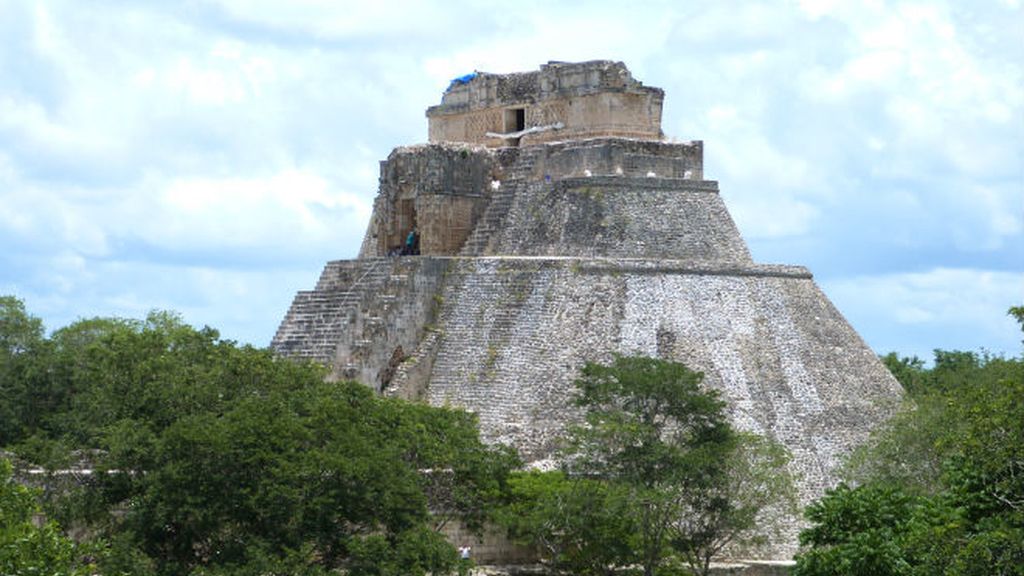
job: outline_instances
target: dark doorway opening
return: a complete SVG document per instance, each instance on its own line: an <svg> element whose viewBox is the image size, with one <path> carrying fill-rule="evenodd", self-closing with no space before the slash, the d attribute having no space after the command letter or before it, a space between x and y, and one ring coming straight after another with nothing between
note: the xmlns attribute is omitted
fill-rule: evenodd
<svg viewBox="0 0 1024 576"><path fill-rule="evenodd" d="M385 238L385 253L389 255L414 255L419 253L419 231L417 227L417 217L415 207L415 199L399 199L394 206L394 210L388 233ZM410 234L412 234L413 242L409 244Z"/></svg>
<svg viewBox="0 0 1024 576"><path fill-rule="evenodd" d="M525 130L525 108L511 108L505 110L504 125L504 131L506 134ZM520 137L506 139L509 146L519 146Z"/></svg>

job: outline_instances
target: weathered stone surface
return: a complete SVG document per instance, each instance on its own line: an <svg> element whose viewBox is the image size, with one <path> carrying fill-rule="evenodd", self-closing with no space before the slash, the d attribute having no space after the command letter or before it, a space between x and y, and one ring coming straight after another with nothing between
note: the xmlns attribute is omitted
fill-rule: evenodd
<svg viewBox="0 0 1024 576"><path fill-rule="evenodd" d="M683 259L695 262L750 263L750 255L721 199L715 182L660 178L640 178L620 176L594 176L579 178L568 178L531 184L518 195L505 221L496 231L491 253L513 255L588 256Z"/></svg>
<svg viewBox="0 0 1024 576"><path fill-rule="evenodd" d="M463 143L439 143L397 149L381 167L381 187L359 261L327 263L315 290L298 293L271 346L282 354L316 359L331 365L333 378L355 378L386 394L464 408L477 414L486 440L510 443L532 464L549 466L568 425L580 417L572 406L573 381L585 361L608 361L616 354L639 354L680 361L706 374L706 385L722 392L736 426L775 438L790 448L801 501L806 504L836 482L840 460L891 414L902 393L898 384L825 296L804 267L755 265L713 182L703 179L702 145L602 137L492 149ZM572 98L642 91L631 77L616 85L613 65L557 65L556 82L541 74L492 78L447 92L442 106L427 115L491 110L495 103L536 101L568 106ZM747 556L786 560L795 550L799 518L787 518L783 538ZM423 256L384 258L416 225Z"/></svg>
<svg viewBox="0 0 1024 576"><path fill-rule="evenodd" d="M470 142L489 146L530 145L548 141L580 139L601 136L660 139L663 93L661 89L644 86L634 79L621 62L592 61L580 63L549 62L538 71L507 74L478 73L467 82L455 82L446 90L440 105L427 109L429 142ZM514 138L500 138L489 134L505 134L533 128L551 127L557 124L558 128Z"/></svg>
<svg viewBox="0 0 1024 576"><path fill-rule="evenodd" d="M388 255L402 248L410 231L416 228L420 235L420 254L452 254L461 248L486 205L492 182L498 181L502 174L500 161L503 155L482 148L465 145L406 146L395 150L380 164L380 191L375 201L373 214L360 251L360 258Z"/></svg>
<svg viewBox="0 0 1024 576"><path fill-rule="evenodd" d="M327 263L315 291L298 293L272 344L273 350L285 355L316 360L331 367L331 378L357 380L382 391L400 371L399 367L419 345L425 329L434 321L439 304L438 295L448 264L446 259L420 258L371 258L355 261L335 261Z"/></svg>
<svg viewBox="0 0 1024 576"><path fill-rule="evenodd" d="M613 354L639 354L680 361L706 374L706 385L719 390L729 402L731 418L739 427L778 439L791 450L804 504L835 483L840 457L866 439L872 428L887 417L901 391L872 353L825 298L804 269L780 267L695 267L669 261L637 261L513 258L464 259L452 264L438 324L442 333L428 383L405 383L423 387L431 404L461 406L478 414L485 438L515 445L529 462L548 459L564 436L565 425L578 417L571 407L572 381L585 360L609 361ZM794 540L788 540L773 551L791 553Z"/></svg>

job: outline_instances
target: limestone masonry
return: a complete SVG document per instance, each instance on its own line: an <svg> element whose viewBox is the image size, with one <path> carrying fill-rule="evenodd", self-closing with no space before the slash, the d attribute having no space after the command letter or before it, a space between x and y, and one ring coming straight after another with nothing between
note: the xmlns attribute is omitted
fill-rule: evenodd
<svg viewBox="0 0 1024 576"><path fill-rule="evenodd" d="M720 196L717 182L703 179L703 144L663 142L660 125L663 91L636 82L622 63L595 61L582 63L550 63L533 72L503 75L476 73L453 81L439 105L428 109L430 144L396 148L381 165L379 192L358 259L327 263L314 290L298 292L271 345L278 353L325 362L335 379L354 378L385 394L464 408L478 414L485 439L514 444L528 463L548 464L567 424L579 416L571 405L572 382L584 361L609 361L614 354L640 354L679 361L706 374L705 384L722 392L736 426L778 439L791 450L802 504L836 483L840 460L891 414L903 391L802 267L755 264ZM769 558L789 558L795 550L798 518L790 518L783 539L754 554ZM418 233L419 256L397 256L413 228Z"/></svg>

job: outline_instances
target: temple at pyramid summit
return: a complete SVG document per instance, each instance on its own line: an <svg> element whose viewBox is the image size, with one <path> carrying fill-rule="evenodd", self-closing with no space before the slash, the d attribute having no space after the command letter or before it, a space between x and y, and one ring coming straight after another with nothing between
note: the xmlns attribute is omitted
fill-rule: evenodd
<svg viewBox="0 0 1024 576"><path fill-rule="evenodd" d="M719 193L718 183L703 176L703 142L669 143L660 129L664 91L643 85L619 62L591 61L579 63L549 62L536 71L508 74L475 73L453 80L438 105L427 108L429 143L396 148L380 166L379 190L358 258L327 262L316 285L297 294L271 344L278 354L317 360L330 367L332 379L355 379L383 394L464 408L478 415L484 439L514 445L527 463L549 466L567 425L580 418L570 401L577 372L586 361L608 362L615 354L642 355L678 361L705 374L705 385L720 391L736 427L775 438L790 449L802 505L836 484L841 460L891 414L902 395L901 387L818 287L808 269L799 266L755 263ZM792 517L782 537L755 554L765 558L789 559L795 550L799 518Z"/></svg>

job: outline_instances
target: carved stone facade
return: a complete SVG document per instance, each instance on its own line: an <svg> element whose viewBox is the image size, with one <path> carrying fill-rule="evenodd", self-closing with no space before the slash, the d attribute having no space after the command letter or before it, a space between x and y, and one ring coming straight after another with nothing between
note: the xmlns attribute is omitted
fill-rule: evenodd
<svg viewBox="0 0 1024 576"><path fill-rule="evenodd" d="M475 137L396 149L381 166L380 190L358 260L328 262L315 289L298 293L271 346L281 354L317 359L331 366L333 378L355 378L387 394L475 411L487 441L511 443L533 465L549 465L566 427L580 416L572 408L572 381L585 361L608 361L616 354L639 354L679 361L705 373L705 385L722 393L735 426L777 439L790 449L802 504L811 501L837 482L840 460L891 414L902 395L901 388L802 267L755 264L719 194L717 182L703 179L702 143L673 144L660 141L660 118L649 114L646 138L598 137L527 143L559 133L553 130L524 136L518 147L490 147ZM549 64L539 72L473 79L449 89L440 109L488 113L513 102L556 103L577 98L638 93L660 106L661 90L639 87L620 64ZM746 556L785 560L795 551L799 518L786 518L784 538ZM415 225L420 235L421 257L387 257ZM432 141L447 133L437 107L430 110ZM593 127L566 123L567 128L585 132Z"/></svg>
<svg viewBox="0 0 1024 576"><path fill-rule="evenodd" d="M611 136L644 139L660 139L663 90L646 87L634 79L621 62L592 61L583 63L549 62L537 71L502 75L478 72L456 80L444 95L441 104L427 109L429 142L469 142L493 147L528 145L546 142Z"/></svg>

